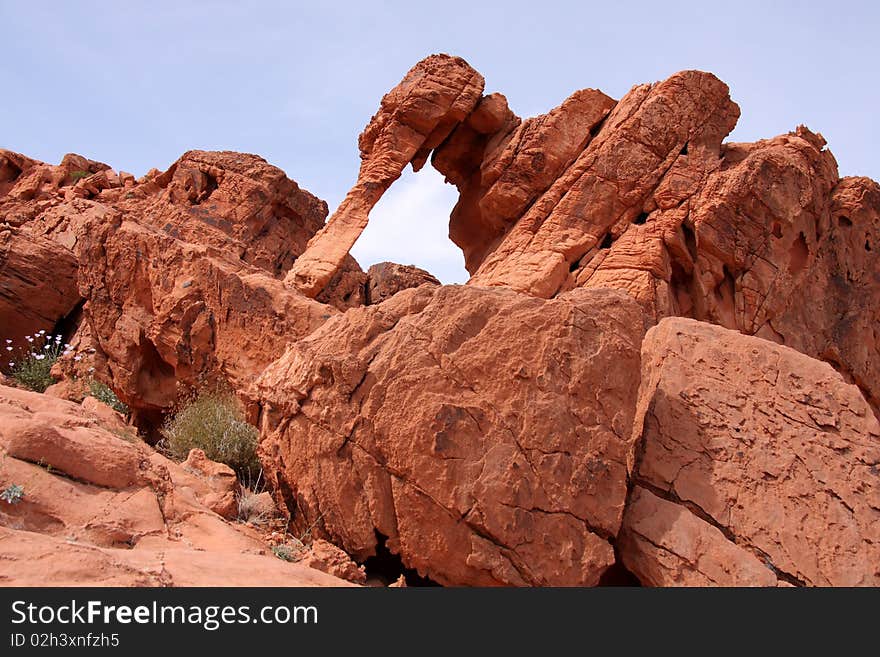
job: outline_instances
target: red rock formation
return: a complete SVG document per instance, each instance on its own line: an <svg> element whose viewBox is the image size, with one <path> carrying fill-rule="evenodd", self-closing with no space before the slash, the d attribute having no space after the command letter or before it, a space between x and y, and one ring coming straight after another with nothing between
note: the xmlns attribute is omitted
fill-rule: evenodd
<svg viewBox="0 0 880 657"><path fill-rule="evenodd" d="M408 72L400 84L383 97L379 110L359 137L359 145L362 161L357 181L326 225L311 241L305 253L296 262L285 280L313 299L324 289L342 265L349 251L367 224L369 212L410 162L416 171L421 168L428 156L477 105L484 86L483 78L462 59L445 55L433 55L420 62Z"/></svg>
<svg viewBox="0 0 880 657"><path fill-rule="evenodd" d="M10 339L20 345L24 344L23 338L40 330L52 330L57 322L72 312L80 301L76 283L77 261L68 249L45 237L32 235L20 228L0 229L0 318L0 339Z"/></svg>
<svg viewBox="0 0 880 657"><path fill-rule="evenodd" d="M367 273L366 303L371 304L379 303L390 298L399 291L426 284L433 285L441 285L439 281L429 273L417 267L410 265L401 265L389 262L383 262L372 265Z"/></svg>
<svg viewBox="0 0 880 657"><path fill-rule="evenodd" d="M823 138L805 128L752 144L722 143L740 115L724 84L707 72L685 71L657 84L636 86L617 103L597 90L580 90L546 115L521 121L498 93L483 96L483 78L460 59L440 54L419 62L387 96L359 139L362 161L357 182L325 226L326 206L257 156L189 151L165 173L154 170L139 180L77 155L55 167L0 150L0 329L12 337L58 324L96 352L86 360L55 366L65 381L52 392L77 398L71 382L93 367L133 409L137 422L154 426L183 390L220 378L250 399L249 413L261 424L263 456L278 503L291 512L291 525L330 541L361 562L382 545L424 575L445 584L595 584L614 560L613 542L627 567L648 585L877 584L877 424L854 382L877 414L880 404L880 267L880 185L865 178L841 178ZM415 267L382 263L364 274L348 252L368 221L368 213L409 162L417 170L429 159L461 193L450 219L450 237L461 247L472 278L466 287L438 287L436 279ZM164 479L152 466L133 470L134 453L99 434L108 461L96 466L84 437L65 429L7 440L13 464L45 452L83 477L111 477L101 485L143 490ZM112 528L42 518L40 549L51 549L62 524L99 545L89 563L105 564L108 535L149 545L159 535L115 521ZM208 507L230 513L229 481L192 485L201 520ZM358 578L359 567L320 542L315 562ZM644 345L640 376L638 347L644 327L661 322ZM134 567L146 583L156 555ZM168 467L174 490L187 471ZM138 509L119 511L153 528Z"/></svg>
<svg viewBox="0 0 880 657"><path fill-rule="evenodd" d="M473 273L512 225L554 182L582 152L616 103L612 99L596 90L586 89L577 92L549 113L520 123L507 109L506 100L498 94L485 97L476 110L434 154L432 164L459 188L461 197L450 218L450 237L464 251L466 268ZM494 121L485 120L490 108Z"/></svg>
<svg viewBox="0 0 880 657"><path fill-rule="evenodd" d="M286 563L272 556L260 538L243 526L230 524L208 508L217 493L216 477L206 475L226 466L197 459L200 468L191 470L167 460L138 439L130 428L122 430L75 404L43 395L0 386L0 486L19 485L24 493L17 502L0 501L0 582L6 585L44 586L121 585L210 585L215 586L340 585L345 582L302 565Z"/></svg>
<svg viewBox="0 0 880 657"><path fill-rule="evenodd" d="M623 512L643 318L637 304L618 292L577 290L549 302L504 290L425 286L400 292L382 304L348 311L295 344L260 376L255 394L259 402L264 466L299 532L313 526L317 536L331 540L360 561L373 554L380 534L408 567L443 584L593 585L615 558L609 539L617 533Z"/></svg>
<svg viewBox="0 0 880 657"><path fill-rule="evenodd" d="M118 176L106 166L71 154L56 168L3 150L0 210L10 227L0 233L0 274L5 284L0 289L0 336L17 338L41 328L48 330L86 299L84 318L96 353L88 360L97 378L107 381L140 419L172 407L180 386L194 387L219 378L242 387L279 353L286 341L306 334L337 311L328 305L343 308L364 304L366 276L350 256L316 303L284 289L277 277L285 273L326 218L327 206L259 157L239 153L188 151L164 173L155 172L136 184L131 176ZM70 379L83 368L69 365L57 371Z"/></svg>
<svg viewBox="0 0 880 657"><path fill-rule="evenodd" d="M296 562L309 567L357 584L363 584L367 581L364 566L359 566L344 552L333 544L319 538L309 545L303 556Z"/></svg>
<svg viewBox="0 0 880 657"><path fill-rule="evenodd" d="M829 365L770 342L692 320L671 317L649 331L642 346L642 374L636 429L642 442L633 477L635 489L628 506L618 546L627 567L645 583L655 585L772 585L779 582L820 586L880 585L880 425L857 388L848 384Z"/></svg>

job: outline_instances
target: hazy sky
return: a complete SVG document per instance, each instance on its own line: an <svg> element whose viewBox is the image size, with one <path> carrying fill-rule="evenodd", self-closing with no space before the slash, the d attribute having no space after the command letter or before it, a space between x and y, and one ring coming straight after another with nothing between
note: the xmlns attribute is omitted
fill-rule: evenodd
<svg viewBox="0 0 880 657"><path fill-rule="evenodd" d="M163 170L188 149L225 149L258 153L335 208L357 176L357 136L376 109L380 99L416 61L435 51L461 55L486 77L487 90L505 93L513 110L523 117L548 111L578 88L596 87L619 99L633 84L656 81L687 67L712 71L727 83L743 114L732 139L744 141L773 136L803 123L825 135L844 175L867 175L880 180L878 105L880 98L880 2L711 2L565 2L541 1L343 2L53 2L0 0L0 89L0 146L56 164L66 152L77 152L140 176L153 166ZM446 238L448 215L458 195L428 166L416 176L409 169L372 213L370 225L353 252L363 267L385 259L424 266L447 283L466 280L460 251Z"/></svg>

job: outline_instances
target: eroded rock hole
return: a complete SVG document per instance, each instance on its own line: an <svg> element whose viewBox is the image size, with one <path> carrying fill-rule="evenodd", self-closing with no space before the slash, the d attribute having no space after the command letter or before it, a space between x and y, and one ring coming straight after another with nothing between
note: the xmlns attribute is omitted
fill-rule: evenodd
<svg viewBox="0 0 880 657"><path fill-rule="evenodd" d="M616 587L620 586L637 587L642 587L642 583L632 572L627 569L619 558L601 575L597 586L604 587Z"/></svg>
<svg viewBox="0 0 880 657"><path fill-rule="evenodd" d="M14 163L4 158L0 158L0 183L11 183L16 181L22 174L22 169Z"/></svg>
<svg viewBox="0 0 880 657"><path fill-rule="evenodd" d="M809 255L809 251L804 234L800 233L793 243L789 250L789 271L792 276L795 276L803 270L807 263Z"/></svg>
<svg viewBox="0 0 880 657"><path fill-rule="evenodd" d="M723 275L714 291L716 321L723 326L730 328L736 328L736 302L735 298L736 288L736 284L735 277L725 264L722 268Z"/></svg>
<svg viewBox="0 0 880 657"><path fill-rule="evenodd" d="M780 222L774 222L772 229L772 235L777 239L782 237L782 230Z"/></svg>
<svg viewBox="0 0 880 657"><path fill-rule="evenodd" d="M613 237L612 237L611 233L607 233L600 244L599 249L610 249L614 241Z"/></svg>
<svg viewBox="0 0 880 657"><path fill-rule="evenodd" d="M693 280L693 276L677 261L673 259L670 283L677 308L677 314L687 317L692 317L692 313L694 305L692 292Z"/></svg>
<svg viewBox="0 0 880 657"><path fill-rule="evenodd" d="M196 197L193 201L193 205L199 205L209 198L218 187L218 182L216 178L210 174L202 172L203 178L203 183L202 188Z"/></svg>
<svg viewBox="0 0 880 657"><path fill-rule="evenodd" d="M842 227L851 227L852 225L852 221L846 216L839 216L838 219L838 225Z"/></svg>
<svg viewBox="0 0 880 657"><path fill-rule="evenodd" d="M688 142L685 142L680 152L680 155L684 155L684 156L688 155Z"/></svg>
<svg viewBox="0 0 880 657"><path fill-rule="evenodd" d="M693 228L685 222L686 223L682 223L682 229L687 250L690 255L692 260L696 263L697 255L697 248L696 237Z"/></svg>
<svg viewBox="0 0 880 657"><path fill-rule="evenodd" d="M648 218L648 213L642 212L636 218L633 223L637 225L644 225L646 222Z"/></svg>
<svg viewBox="0 0 880 657"><path fill-rule="evenodd" d="M865 244L865 249L868 253L869 252L872 250L871 247L869 240L866 239Z"/></svg>
<svg viewBox="0 0 880 657"><path fill-rule="evenodd" d="M440 586L437 582L422 576L415 570L404 567L400 556L392 554L386 545L388 537L375 530L377 544L374 556L369 557L363 562L368 584L371 580L375 583L386 586L395 582L403 575L408 587L425 586Z"/></svg>

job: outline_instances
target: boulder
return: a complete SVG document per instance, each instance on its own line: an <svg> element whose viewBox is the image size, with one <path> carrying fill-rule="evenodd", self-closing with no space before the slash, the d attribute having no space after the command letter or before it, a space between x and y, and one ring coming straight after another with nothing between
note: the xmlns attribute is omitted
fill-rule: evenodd
<svg viewBox="0 0 880 657"><path fill-rule="evenodd" d="M642 443L632 476L634 489L630 497L618 545L624 564L644 583L654 585L750 585L877 586L880 582L880 425L857 387L848 383L829 365L772 342L690 319L667 318L649 331L642 347L642 376L635 427Z"/></svg>
<svg viewBox="0 0 880 657"><path fill-rule="evenodd" d="M412 265L404 265L388 262L373 264L368 270L367 275L366 302L370 304L377 304L388 299L401 290L417 287L424 284L433 285L440 285L440 281L428 272Z"/></svg>
<svg viewBox="0 0 880 657"><path fill-rule="evenodd" d="M402 291L383 303L347 311L296 343L262 373L253 392L253 410L261 429L261 456L272 489L291 513L291 527L335 543L360 563L374 554L381 541L409 567L443 585L594 585L614 559L611 541L619 529L627 490L627 464L632 458L632 426L644 316L636 303L621 292L578 289L553 300L536 299L510 290L424 286Z"/></svg>

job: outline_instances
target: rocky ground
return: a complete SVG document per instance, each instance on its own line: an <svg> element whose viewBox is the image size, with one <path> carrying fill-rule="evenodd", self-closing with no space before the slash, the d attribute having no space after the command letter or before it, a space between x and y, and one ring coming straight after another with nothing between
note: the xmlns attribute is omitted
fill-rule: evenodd
<svg viewBox="0 0 880 657"><path fill-rule="evenodd" d="M188 151L166 171L138 178L75 154L52 166L0 149L0 338L16 346L43 329L70 345L51 371L58 382L41 395L0 382L0 487L21 486L21 497L0 503L0 583L35 585L289 585L396 584L582 586L618 583L653 585L855 586L880 584L880 185L867 178L842 178L822 136L802 126L788 134L749 144L724 142L740 115L725 84L709 73L685 70L660 83L637 85L619 101L593 89L579 90L546 115L523 120L462 59L438 54L419 62L385 98L359 139L362 160L358 180L336 212L254 154ZM373 207L409 163L416 171L429 162L461 192L450 218L450 238L462 249L471 278L465 286L445 286L417 267L383 262L364 272L349 254ZM236 473L196 452L179 464L155 449L165 417L191 391L220 383L234 391L259 433L259 454L271 498L261 500L272 519L256 524L240 517ZM84 379L105 382L130 410L127 420L82 391Z"/></svg>

